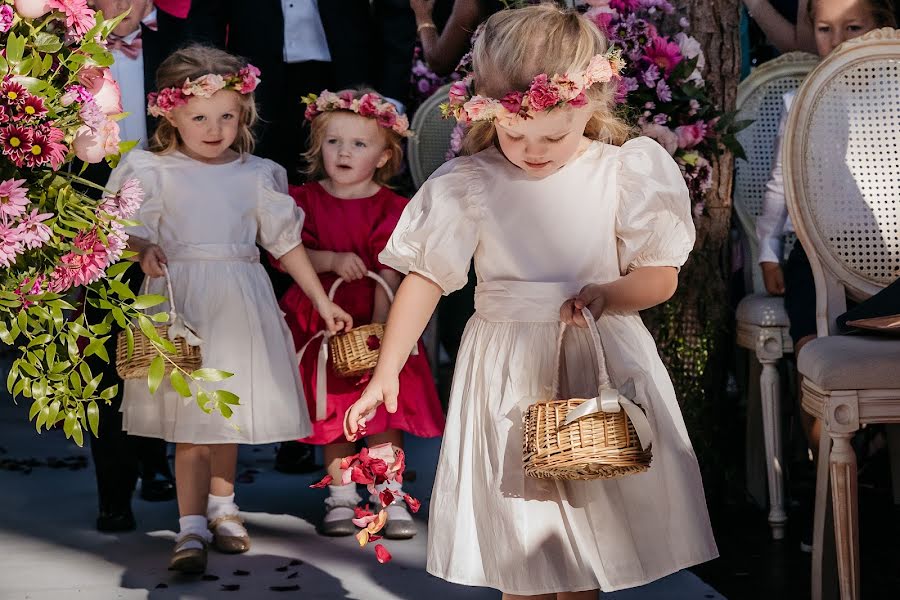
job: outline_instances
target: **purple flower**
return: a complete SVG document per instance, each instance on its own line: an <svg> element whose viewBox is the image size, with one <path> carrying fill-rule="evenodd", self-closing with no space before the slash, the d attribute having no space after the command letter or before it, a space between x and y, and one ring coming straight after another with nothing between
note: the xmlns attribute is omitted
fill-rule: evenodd
<svg viewBox="0 0 900 600"><path fill-rule="evenodd" d="M8 33L12 27L14 16L13 8L7 4L4 4L0 9L0 33Z"/></svg>
<svg viewBox="0 0 900 600"><path fill-rule="evenodd" d="M665 125L669 122L669 118L666 114L659 113L654 116L652 122L658 125Z"/></svg>
<svg viewBox="0 0 900 600"><path fill-rule="evenodd" d="M671 89L664 79L660 79L656 86L656 90L657 96L661 102L670 102L672 99L672 94Z"/></svg>
<svg viewBox="0 0 900 600"><path fill-rule="evenodd" d="M642 78L645 85L650 88L654 88L656 84L660 77L660 72L658 66L654 64L650 64L642 74Z"/></svg>

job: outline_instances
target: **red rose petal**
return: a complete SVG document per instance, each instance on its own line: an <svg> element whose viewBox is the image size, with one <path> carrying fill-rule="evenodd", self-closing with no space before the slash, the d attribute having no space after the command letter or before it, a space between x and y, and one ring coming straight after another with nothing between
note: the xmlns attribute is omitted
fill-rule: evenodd
<svg viewBox="0 0 900 600"><path fill-rule="evenodd" d="M383 507L390 506L394 502L395 498L394 494L389 490L383 490L380 495L380 500Z"/></svg>
<svg viewBox="0 0 900 600"><path fill-rule="evenodd" d="M324 488L331 484L334 478L330 475L326 475L322 480L317 483L310 485L311 488Z"/></svg>
<svg viewBox="0 0 900 600"><path fill-rule="evenodd" d="M379 349L381 345L381 340L375 335L369 335L366 341L367 348L371 351L374 351Z"/></svg>
<svg viewBox="0 0 900 600"><path fill-rule="evenodd" d="M390 561L392 558L391 554L380 544L376 544L375 549L377 559L379 563L384 564Z"/></svg>
<svg viewBox="0 0 900 600"><path fill-rule="evenodd" d="M421 506L421 502L408 494L404 494L404 500L412 513L418 512Z"/></svg>

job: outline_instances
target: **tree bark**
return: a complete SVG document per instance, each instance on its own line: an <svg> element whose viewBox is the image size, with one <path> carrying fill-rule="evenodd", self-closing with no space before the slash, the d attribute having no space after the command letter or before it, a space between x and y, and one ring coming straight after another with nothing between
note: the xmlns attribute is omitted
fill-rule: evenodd
<svg viewBox="0 0 900 600"><path fill-rule="evenodd" d="M670 302L643 315L659 346L660 352L671 374L694 447L699 459L709 495L718 495L734 469L725 462L724 446L729 444L728 428L732 425L725 398L728 364L732 355L731 329L733 320L728 294L730 273L729 247L733 166L734 160L730 152L722 150L718 155L708 157L713 167L713 186L706 194L704 215L697 219L697 242L688 262L681 271L678 291ZM676 5L677 14L686 16L690 22L689 32L702 44L706 58L704 77L712 99L721 111L734 111L740 71L740 45L739 38L740 0L680 0Z"/></svg>

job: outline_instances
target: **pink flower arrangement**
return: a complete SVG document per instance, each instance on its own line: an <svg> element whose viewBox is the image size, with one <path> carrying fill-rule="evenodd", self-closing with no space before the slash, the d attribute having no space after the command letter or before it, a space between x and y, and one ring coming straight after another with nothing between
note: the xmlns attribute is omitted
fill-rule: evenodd
<svg viewBox="0 0 900 600"><path fill-rule="evenodd" d="M259 77L260 73L259 69L249 64L236 73L225 74L209 73L201 76L194 80L188 78L181 86L165 88L156 93L148 94L148 114L157 117L161 117L174 109L187 103L190 96L203 97L210 97L217 92L223 90L235 91L241 94L249 94L254 92L260 81Z"/></svg>
<svg viewBox="0 0 900 600"><path fill-rule="evenodd" d="M7 4L0 6L0 33L7 33L12 27L14 19L14 12L12 7Z"/></svg>
<svg viewBox="0 0 900 600"><path fill-rule="evenodd" d="M411 512L416 513L420 509L421 503L407 493L401 497L393 492L388 484L392 482L398 484L402 483L405 469L405 456L402 450L389 443L385 443L369 448L363 448L358 454L342 459L340 467L342 473L341 485L361 484L366 485L371 494L378 496L382 509L377 513L373 512L367 504L365 508L356 507L353 522L360 530L356 537L361 547L381 539L380 533L387 523L388 519L387 507L401 499L405 502ZM382 564L391 560L391 555L381 544L375 545L376 559ZM334 479L329 475L310 488L323 488L332 483Z"/></svg>
<svg viewBox="0 0 900 600"><path fill-rule="evenodd" d="M49 0L48 5L53 9L61 11L65 14L65 23L69 29L69 33L76 39L80 40L96 23L93 10L87 6L87 0Z"/></svg>
<svg viewBox="0 0 900 600"><path fill-rule="evenodd" d="M15 180L9 179L0 183L0 217L4 220L22 215L29 203L27 196L27 189L21 185L26 181L23 179Z"/></svg>
<svg viewBox="0 0 900 600"><path fill-rule="evenodd" d="M375 119L379 126L393 131L403 137L408 137L412 135L407 117L399 113L395 105L380 95L372 92L365 93L357 98L353 92L345 91L338 94L325 89L318 95L312 94L302 98L303 103L306 104L305 115L306 120L311 121L325 112L344 111L356 113L363 117Z"/></svg>

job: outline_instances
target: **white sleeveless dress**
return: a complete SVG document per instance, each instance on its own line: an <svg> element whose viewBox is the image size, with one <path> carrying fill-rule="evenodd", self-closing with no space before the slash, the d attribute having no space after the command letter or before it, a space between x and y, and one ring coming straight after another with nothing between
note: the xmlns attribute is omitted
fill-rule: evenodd
<svg viewBox="0 0 900 600"><path fill-rule="evenodd" d="M410 202L380 260L391 267L429 277L448 293L463 287L473 254L477 273L476 314L467 325L457 360L443 444L431 501L427 568L430 573L455 583L496 588L510 594L530 595L601 588L608 591L641 585L717 556L698 466L668 374L652 339L637 313L605 314L597 321L614 386L632 378L654 434L652 466L646 473L606 481L559 482L526 478L522 463L522 415L530 403L547 396L553 381L560 305L588 283L613 281L637 266L682 266L695 243L688 191L676 163L655 141L638 137L620 148L596 142L560 171L535 181L493 149L454 160L440 168ZM581 398L597 395L596 366L591 338L585 329L568 333L564 346L566 391Z"/></svg>
<svg viewBox="0 0 900 600"><path fill-rule="evenodd" d="M249 155L224 165L203 164L180 153L161 155L132 149L112 173L108 187L115 190L128 178L139 178L146 196L137 218L142 224L127 231L161 245L167 257L177 309L202 339L203 366L229 371L235 375L219 384L204 383L205 389L225 389L241 396L231 419L201 411L193 399L184 399L171 388L166 378L155 395L150 394L145 380L127 380L122 404L123 428L131 434L164 439L171 442L261 444L303 438L312 431L300 381L292 337L278 305L268 275L261 265L257 242L278 258L301 243L303 213L288 194L285 170L270 160ZM153 279L149 287L150 294L166 294L163 279ZM167 309L154 306L151 313Z"/></svg>

